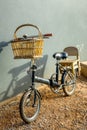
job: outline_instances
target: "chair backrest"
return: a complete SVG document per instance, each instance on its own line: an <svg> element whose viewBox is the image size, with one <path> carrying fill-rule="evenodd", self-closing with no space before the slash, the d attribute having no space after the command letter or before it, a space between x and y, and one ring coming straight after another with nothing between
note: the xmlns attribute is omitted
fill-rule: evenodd
<svg viewBox="0 0 87 130"><path fill-rule="evenodd" d="M63 50L68 53L68 56L75 56L76 59L79 59L79 52L77 48L72 46L68 47L67 47Z"/></svg>

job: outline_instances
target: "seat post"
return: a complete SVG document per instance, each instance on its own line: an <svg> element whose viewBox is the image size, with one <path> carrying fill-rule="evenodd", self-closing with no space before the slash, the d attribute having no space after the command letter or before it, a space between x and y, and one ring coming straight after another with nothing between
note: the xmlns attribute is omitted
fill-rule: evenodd
<svg viewBox="0 0 87 130"><path fill-rule="evenodd" d="M56 63L56 82L58 82L59 76L59 60L57 58Z"/></svg>

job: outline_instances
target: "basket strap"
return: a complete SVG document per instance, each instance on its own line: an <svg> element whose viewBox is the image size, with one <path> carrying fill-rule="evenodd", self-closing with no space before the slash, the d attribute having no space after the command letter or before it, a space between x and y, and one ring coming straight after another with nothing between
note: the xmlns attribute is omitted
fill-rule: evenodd
<svg viewBox="0 0 87 130"><path fill-rule="evenodd" d="M14 34L14 38L17 39L17 31L21 28L26 26L30 26L36 28L38 30L39 36L38 37L42 39L42 34L37 26L32 24L23 24L19 26L18 26L15 31Z"/></svg>

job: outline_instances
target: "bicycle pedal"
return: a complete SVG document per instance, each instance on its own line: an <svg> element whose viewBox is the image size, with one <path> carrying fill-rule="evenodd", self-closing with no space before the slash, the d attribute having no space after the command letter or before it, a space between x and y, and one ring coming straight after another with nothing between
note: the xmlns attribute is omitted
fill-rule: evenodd
<svg viewBox="0 0 87 130"><path fill-rule="evenodd" d="M55 93L58 93L60 91L56 90L55 89Z"/></svg>
<svg viewBox="0 0 87 130"><path fill-rule="evenodd" d="M32 107L37 107L37 105L33 104Z"/></svg>
<svg viewBox="0 0 87 130"><path fill-rule="evenodd" d="M64 85L60 85L59 90L61 90L63 86Z"/></svg>
<svg viewBox="0 0 87 130"><path fill-rule="evenodd" d="M59 91L60 90L62 89L62 85L59 86L57 92L58 90L57 94Z"/></svg>

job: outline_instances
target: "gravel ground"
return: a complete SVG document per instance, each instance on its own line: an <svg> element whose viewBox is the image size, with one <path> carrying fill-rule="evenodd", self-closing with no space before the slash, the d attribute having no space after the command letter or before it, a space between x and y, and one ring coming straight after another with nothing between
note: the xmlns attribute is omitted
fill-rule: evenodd
<svg viewBox="0 0 87 130"><path fill-rule="evenodd" d="M19 104L22 94L19 94L18 96L11 98L12 99L0 103L0 130L87 130L87 79L81 76L77 80L77 85L75 93L71 96L65 96L62 91L57 95L52 93L48 86L41 85L43 86L39 87L39 91L41 94L42 98L41 103L41 107L40 112L36 120L35 121L30 123L31 124L26 124L21 118L19 112Z"/></svg>

